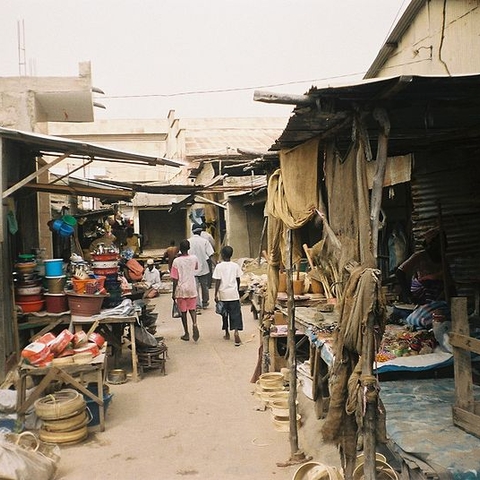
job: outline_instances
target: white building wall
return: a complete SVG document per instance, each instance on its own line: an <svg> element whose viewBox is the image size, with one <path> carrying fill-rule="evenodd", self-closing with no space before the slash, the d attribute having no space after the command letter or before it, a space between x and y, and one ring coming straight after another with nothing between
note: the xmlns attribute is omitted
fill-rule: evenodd
<svg viewBox="0 0 480 480"><path fill-rule="evenodd" d="M427 1L401 39L397 47L376 76L383 77L412 74L423 75L447 75L480 73L480 0L448 0L446 4L445 15L443 9L444 1L433 0Z"/></svg>

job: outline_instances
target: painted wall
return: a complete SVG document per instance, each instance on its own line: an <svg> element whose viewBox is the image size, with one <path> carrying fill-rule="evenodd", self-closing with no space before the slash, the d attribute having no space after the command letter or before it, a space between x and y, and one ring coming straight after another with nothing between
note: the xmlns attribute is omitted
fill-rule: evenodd
<svg viewBox="0 0 480 480"><path fill-rule="evenodd" d="M395 76L405 74L432 75L447 75L476 73L480 72L480 13L480 0L450 0L445 3L445 13L443 9L444 1L427 1L398 43L398 47L394 50L377 75L379 77Z"/></svg>

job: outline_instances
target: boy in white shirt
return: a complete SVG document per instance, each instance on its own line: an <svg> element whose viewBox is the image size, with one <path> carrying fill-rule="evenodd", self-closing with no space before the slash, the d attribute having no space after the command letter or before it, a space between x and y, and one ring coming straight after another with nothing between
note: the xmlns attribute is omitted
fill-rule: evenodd
<svg viewBox="0 0 480 480"><path fill-rule="evenodd" d="M223 323L222 328L225 332L224 338L229 341L230 337L229 330L234 330L234 336L235 346L241 346L241 341L238 332L243 330L243 321L240 302L239 288L240 284L240 278L243 272L238 264L231 261L233 250L231 246L224 246L221 250L221 255L222 261L216 265L212 277L215 282L215 302L223 301L223 307L222 319Z"/></svg>

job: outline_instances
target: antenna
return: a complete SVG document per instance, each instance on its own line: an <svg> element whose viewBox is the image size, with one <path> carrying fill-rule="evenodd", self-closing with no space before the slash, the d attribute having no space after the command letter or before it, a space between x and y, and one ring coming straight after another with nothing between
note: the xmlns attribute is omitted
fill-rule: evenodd
<svg viewBox="0 0 480 480"><path fill-rule="evenodd" d="M18 46L19 68L19 76L26 76L27 72L26 71L26 56L25 39L25 35L24 20L22 19L21 21L17 21L17 40Z"/></svg>

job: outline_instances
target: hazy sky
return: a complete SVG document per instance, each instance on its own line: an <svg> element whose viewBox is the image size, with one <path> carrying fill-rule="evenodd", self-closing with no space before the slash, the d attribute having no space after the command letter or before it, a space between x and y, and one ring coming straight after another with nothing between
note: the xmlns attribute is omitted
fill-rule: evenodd
<svg viewBox="0 0 480 480"><path fill-rule="evenodd" d="M78 76L78 62L91 60L93 84L106 92L97 98L108 110L95 109L96 118L164 118L172 108L178 117L286 116L294 107L265 104L253 101L253 90L268 90L283 93L303 94L313 85L329 85L359 80L370 65L408 0L76 0L4 0L0 21L0 76L17 76L25 70L28 75L47 76ZM20 71L19 44L25 46L25 68ZM18 22L24 25L25 43L18 41Z"/></svg>

